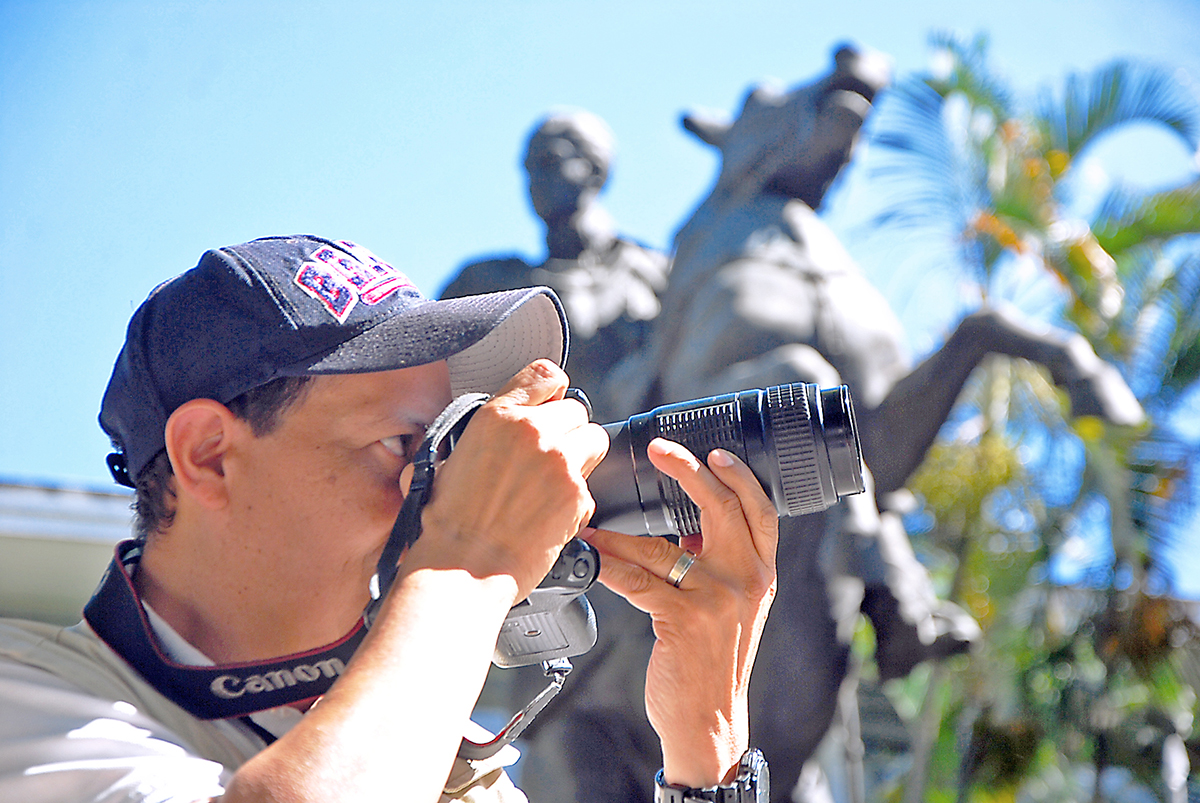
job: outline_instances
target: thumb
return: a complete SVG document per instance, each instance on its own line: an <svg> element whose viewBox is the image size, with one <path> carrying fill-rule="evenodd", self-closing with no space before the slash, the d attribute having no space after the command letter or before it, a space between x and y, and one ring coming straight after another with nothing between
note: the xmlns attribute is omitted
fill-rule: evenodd
<svg viewBox="0 0 1200 803"><path fill-rule="evenodd" d="M528 365L515 375L494 398L491 403L501 406L511 406L516 405L535 406L551 400L561 399L568 386L569 380L565 371L549 359L540 359Z"/></svg>

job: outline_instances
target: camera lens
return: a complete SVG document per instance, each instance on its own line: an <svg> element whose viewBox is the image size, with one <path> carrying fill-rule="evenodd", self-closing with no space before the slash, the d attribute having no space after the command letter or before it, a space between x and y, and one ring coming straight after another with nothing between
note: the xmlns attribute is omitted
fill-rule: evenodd
<svg viewBox="0 0 1200 803"><path fill-rule="evenodd" d="M621 422L603 425L611 439L609 453L587 480L597 508L591 522L596 526L632 534L661 535L687 535L700 533L700 512L675 480L660 473L649 462L645 449L652 439L660 436L683 444L702 460L713 448L723 448L737 455L750 467L774 503L779 516L795 516L824 510L846 495L864 491L860 448L851 398L845 386L821 390L814 384L794 383L666 405Z"/></svg>

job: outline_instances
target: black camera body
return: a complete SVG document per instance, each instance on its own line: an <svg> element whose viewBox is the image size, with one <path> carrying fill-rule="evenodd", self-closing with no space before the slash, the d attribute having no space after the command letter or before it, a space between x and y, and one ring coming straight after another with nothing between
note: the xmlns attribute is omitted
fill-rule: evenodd
<svg viewBox="0 0 1200 803"><path fill-rule="evenodd" d="M525 666L559 658L572 657L587 652L596 643L597 631L595 615L584 594L595 581L599 571L600 556L593 546L578 538L573 538L560 553L553 568L528 597L511 608L501 627L492 662L502 668Z"/></svg>
<svg viewBox="0 0 1200 803"><path fill-rule="evenodd" d="M603 425L611 440L608 454L589 476L588 487L597 505L591 525L634 535L679 536L700 533L700 511L673 479L656 470L647 458L646 447L657 436L681 443L702 460L713 448L723 448L739 456L751 469L783 518L826 510L842 497L864 491L861 453L852 401L846 386L821 390L814 384L797 383L744 391L663 406L624 421ZM502 627L492 662L500 667L517 667L585 653L596 641L595 616L584 594L599 574L599 554L589 545L576 537L564 548L550 573L527 599L512 608Z"/></svg>

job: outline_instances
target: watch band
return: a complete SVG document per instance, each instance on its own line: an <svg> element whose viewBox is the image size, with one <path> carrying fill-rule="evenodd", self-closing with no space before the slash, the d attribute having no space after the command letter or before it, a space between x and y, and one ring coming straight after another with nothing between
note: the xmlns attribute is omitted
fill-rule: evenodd
<svg viewBox="0 0 1200 803"><path fill-rule="evenodd" d="M744 754L739 762L737 774L732 784L701 788L688 788L667 783L661 768L655 777L655 803L768 803L770 796L769 772L766 760L758 749L750 749Z"/></svg>

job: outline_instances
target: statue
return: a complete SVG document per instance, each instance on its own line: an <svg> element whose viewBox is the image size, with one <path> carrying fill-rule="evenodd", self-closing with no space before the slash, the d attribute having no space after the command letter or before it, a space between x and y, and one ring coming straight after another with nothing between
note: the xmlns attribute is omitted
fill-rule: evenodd
<svg viewBox="0 0 1200 803"><path fill-rule="evenodd" d="M615 363L642 347L651 321L660 311L658 295L666 286L668 259L662 254L618 235L612 218L597 200L606 183L614 152L614 137L605 122L585 110L550 114L537 125L529 140L525 160L531 206L546 225L547 261L533 266L515 256L466 264L440 294L445 298L538 285L552 286L564 304L570 327L569 369L573 385L584 390L592 399L597 420L609 420L598 390Z"/></svg>
<svg viewBox="0 0 1200 803"><path fill-rule="evenodd" d="M537 285L552 286L564 303L570 327L568 369L573 385L584 390L592 401L594 421L616 420L601 390L615 364L644 348L652 321L660 311L659 295L666 286L670 263L665 255L617 234L613 219L598 201L613 162L614 138L607 124L592 113L577 110L549 114L533 128L524 159L531 205L546 227L547 260L538 266L517 257L503 257L466 264L440 294L445 298ZM592 790L605 800L634 799L647 795L659 765L658 741L645 716L640 689L624 688L626 661L648 660L653 638L648 617L605 588L597 585L588 595L599 620L598 644L587 654L573 659L575 670L562 691L522 734L521 786L534 801L576 800L573 766L583 765L592 738L610 731L589 726L590 713L571 724L581 710L608 717L621 745L605 745L603 750L632 757L651 755L652 768L607 778L604 788ZM512 712L520 709L547 684L537 667L503 671L496 684ZM568 724L584 733L581 739L561 732ZM559 715L568 707L573 710L570 717Z"/></svg>
<svg viewBox="0 0 1200 803"><path fill-rule="evenodd" d="M876 660L882 680L906 675L917 663L964 651L978 635L978 625L956 605L936 599L926 570L916 561L901 522L904 484L922 460L973 368L990 352L1028 358L1048 367L1054 380L1068 391L1075 414L1095 414L1121 424L1139 423L1143 411L1117 371L1097 357L1082 337L1033 325L1007 310L983 309L965 318L940 350L914 368L903 350L904 334L895 314L814 211L850 155L876 93L890 81L890 67L882 57L845 46L836 49L830 74L786 93L766 86L751 90L735 122L685 116L683 127L722 151L721 169L714 188L676 235L670 281L646 349L613 368L603 397L619 418L669 402L788 382L850 385L857 409L864 456L874 486L824 514L782 520L778 561L779 591L762 642L751 689L751 736L770 761L775 800L788 800L809 759L838 714L838 697L854 702L848 643L859 612L867 613L876 631ZM576 782L581 789L604 788L604 779L623 775L607 750L640 743L641 722L628 722L623 736L614 716L595 715L591 731L573 733ZM629 774L644 773L655 756L621 759L641 765ZM650 800L647 785L635 799Z"/></svg>
<svg viewBox="0 0 1200 803"><path fill-rule="evenodd" d="M688 116L683 126L722 152L722 168L713 190L677 234L671 272L624 272L661 299L662 313L643 315L626 288L617 304L584 304L605 294L591 276L572 281L572 259L588 250L593 233L613 231L593 204L607 170L607 158L585 156L584 134L547 134L546 152L559 154L541 192L530 140L530 195L546 224L550 259L537 269L516 258L469 265L445 293L463 294L526 284L550 284L564 295L573 335L569 373L591 395L599 420L614 421L667 402L795 381L850 385L857 406L865 459L873 481L868 491L822 514L782 520L778 562L779 590L763 639L751 689L751 738L770 760L775 800L789 800L802 775L811 790L814 751L843 708L853 705L855 679L849 663L849 637L861 611L876 627L876 661L883 679L904 676L919 662L966 650L979 631L965 611L937 599L901 525L903 486L932 442L972 369L991 351L1044 363L1069 393L1075 414L1098 414L1121 424L1141 421L1141 408L1115 369L1099 360L1082 337L1032 326L1005 310L984 309L966 318L939 351L914 368L903 350L904 331L885 301L814 212L850 155L875 95L891 78L883 58L842 46L828 75L788 92L760 86L748 95L739 118L731 123ZM660 757L641 702L636 667L644 665L654 640L648 619L625 604L616 605L602 592L588 592L598 614L600 641L582 657L563 691L531 725L521 774L532 800L649 800ZM587 344L589 310L608 310L589 319L635 330L626 350L592 355ZM545 683L538 677L516 684L521 705Z"/></svg>

